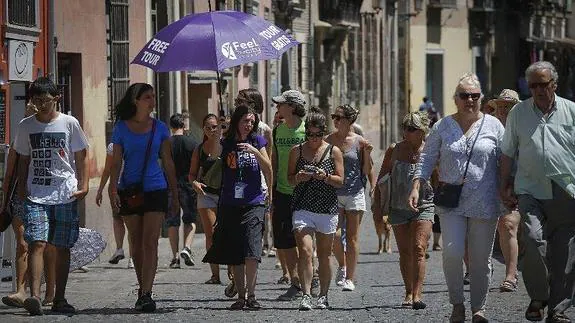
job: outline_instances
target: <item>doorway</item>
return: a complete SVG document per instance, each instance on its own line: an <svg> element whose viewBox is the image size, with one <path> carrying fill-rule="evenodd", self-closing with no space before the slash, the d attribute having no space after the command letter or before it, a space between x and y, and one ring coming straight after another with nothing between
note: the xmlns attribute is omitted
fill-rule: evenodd
<svg viewBox="0 0 575 323"><path fill-rule="evenodd" d="M426 56L426 96L433 102L434 106L441 116L444 116L444 111L443 102L444 104L443 91L444 78L443 71L443 53L427 53Z"/></svg>

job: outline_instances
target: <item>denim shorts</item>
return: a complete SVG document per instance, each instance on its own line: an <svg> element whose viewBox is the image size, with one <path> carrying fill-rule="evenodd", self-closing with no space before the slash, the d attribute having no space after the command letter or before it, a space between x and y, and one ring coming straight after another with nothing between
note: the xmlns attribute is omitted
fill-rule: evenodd
<svg viewBox="0 0 575 323"><path fill-rule="evenodd" d="M77 200L67 204L47 205L35 203L28 200L24 202L24 212L22 218L24 225L24 239L29 244L36 241L40 241L47 242L57 247L70 249L78 239L79 233L79 215L77 211Z"/></svg>
<svg viewBox="0 0 575 323"><path fill-rule="evenodd" d="M206 192L205 191L205 195L199 194L197 196L197 209L203 209L218 208L219 199L219 195Z"/></svg>
<svg viewBox="0 0 575 323"><path fill-rule="evenodd" d="M338 208L348 211L361 211L366 212L366 201L365 194L363 190L362 190L352 195L340 195L337 197L338 201Z"/></svg>

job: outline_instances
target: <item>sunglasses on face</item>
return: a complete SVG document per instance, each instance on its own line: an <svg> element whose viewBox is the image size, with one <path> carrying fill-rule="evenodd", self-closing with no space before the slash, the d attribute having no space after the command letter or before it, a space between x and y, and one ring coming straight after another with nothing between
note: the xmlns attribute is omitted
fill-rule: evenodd
<svg viewBox="0 0 575 323"><path fill-rule="evenodd" d="M204 127L208 130L214 131L215 130L219 127L220 127L224 128L224 125L207 125Z"/></svg>
<svg viewBox="0 0 575 323"><path fill-rule="evenodd" d="M335 114L331 114L331 116L332 120L336 121L340 121L342 119L347 119L346 117L341 115Z"/></svg>
<svg viewBox="0 0 575 323"><path fill-rule="evenodd" d="M470 97L473 101L477 101L481 97L481 93L471 93L461 92L457 94L461 100L468 100Z"/></svg>
<svg viewBox="0 0 575 323"><path fill-rule="evenodd" d="M321 132L316 132L306 131L305 133L307 138L322 138L324 136L324 132L320 131Z"/></svg>
<svg viewBox="0 0 575 323"><path fill-rule="evenodd" d="M553 81L554 80L551 80L547 82L543 82L529 83L528 85L530 89L534 89L539 88L543 89L548 87Z"/></svg>
<svg viewBox="0 0 575 323"><path fill-rule="evenodd" d="M404 128L407 132L414 132L419 130L421 130L417 128L412 126L409 126Z"/></svg>

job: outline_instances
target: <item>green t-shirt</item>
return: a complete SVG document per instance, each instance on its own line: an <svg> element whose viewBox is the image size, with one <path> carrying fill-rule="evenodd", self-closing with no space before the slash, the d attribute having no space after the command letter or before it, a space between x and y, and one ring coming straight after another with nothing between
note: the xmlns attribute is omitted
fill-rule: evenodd
<svg viewBox="0 0 575 323"><path fill-rule="evenodd" d="M275 139L274 144L277 154L277 183L276 190L281 193L289 195L293 195L293 187L288 182L288 169L289 153L292 147L305 141L305 123L303 119L298 128L290 128L284 123L280 124L275 131Z"/></svg>

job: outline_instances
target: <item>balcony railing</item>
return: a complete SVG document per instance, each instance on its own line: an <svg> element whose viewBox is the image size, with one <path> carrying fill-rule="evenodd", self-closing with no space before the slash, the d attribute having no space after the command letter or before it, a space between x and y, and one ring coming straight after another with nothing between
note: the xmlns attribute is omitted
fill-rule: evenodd
<svg viewBox="0 0 575 323"><path fill-rule="evenodd" d="M360 0L324 0L319 2L319 16L320 20L327 22L335 26L346 26L359 27L360 21L360 9L362 1Z"/></svg>
<svg viewBox="0 0 575 323"><path fill-rule="evenodd" d="M453 8L451 9L456 9L457 7L457 0L429 0L429 5L430 7L446 9Z"/></svg>

